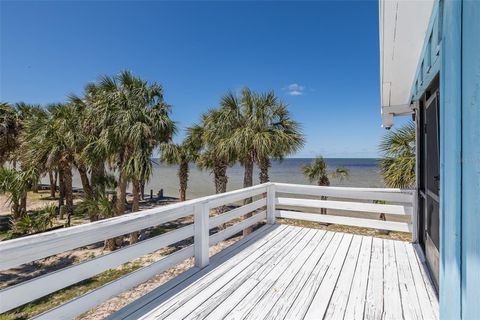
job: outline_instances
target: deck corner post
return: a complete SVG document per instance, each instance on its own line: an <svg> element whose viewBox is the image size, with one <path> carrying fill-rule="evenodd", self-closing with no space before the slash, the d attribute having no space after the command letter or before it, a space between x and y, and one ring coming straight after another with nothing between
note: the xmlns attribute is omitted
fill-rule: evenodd
<svg viewBox="0 0 480 320"><path fill-rule="evenodd" d="M195 266L202 268L209 264L209 210L208 203L199 203L194 205L194 242L195 262Z"/></svg>
<svg viewBox="0 0 480 320"><path fill-rule="evenodd" d="M275 224L275 200L276 196L275 189L275 185L274 183L270 183L267 187L267 224Z"/></svg>
<svg viewBox="0 0 480 320"><path fill-rule="evenodd" d="M412 243L418 243L419 239L419 233L418 212L418 204L419 206L418 199L418 191L416 188L413 194L413 207L411 219L412 227Z"/></svg>

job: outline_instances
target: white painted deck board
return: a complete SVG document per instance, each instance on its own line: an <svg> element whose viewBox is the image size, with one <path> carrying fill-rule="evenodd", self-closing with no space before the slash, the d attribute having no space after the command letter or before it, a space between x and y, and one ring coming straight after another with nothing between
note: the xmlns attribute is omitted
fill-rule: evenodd
<svg viewBox="0 0 480 320"><path fill-rule="evenodd" d="M359 260L359 256L363 237L359 235L355 235L352 240L345 262L339 277L325 315L323 319L343 319L346 310L348 299L356 267Z"/></svg>
<svg viewBox="0 0 480 320"><path fill-rule="evenodd" d="M387 241L383 240L384 248L384 306L383 319L387 320L391 319L393 320L404 319L400 294L399 281L397 263L395 255L394 241Z"/></svg>
<svg viewBox="0 0 480 320"><path fill-rule="evenodd" d="M276 281L268 290L245 318L253 320L260 318L265 318L271 312L275 305L280 307L288 305L288 301L291 301L292 291L299 287L296 283L304 283L302 279L306 280L306 278L319 260L323 253L325 248L330 241L333 234L320 231L321 232L317 232L318 237L316 241L312 241L311 244L315 248L312 248L312 252L304 251L308 253L308 258L304 261L300 259L295 259L291 264L286 272L287 276L278 277ZM291 292L286 292L289 287ZM276 315L278 312L273 311Z"/></svg>
<svg viewBox="0 0 480 320"><path fill-rule="evenodd" d="M265 272L276 265L282 263L290 250L294 250L300 243L300 251L304 246L304 242L309 240L313 234L307 229L303 229L296 234L291 233L288 238L286 237L276 245L275 251L269 250L267 254L258 259L233 277L231 278L229 273L226 274L207 289L199 293L193 298L183 305L175 312L171 314L172 319L182 319L191 314L193 318L198 318L207 314L223 301L227 297L243 285L246 280L253 279L258 281ZM240 267L236 266L230 273L234 273Z"/></svg>
<svg viewBox="0 0 480 320"><path fill-rule="evenodd" d="M147 316L147 318L162 319L167 317L178 309L197 297L200 293L209 292L214 292L230 282L234 278L245 269L249 272L260 266L259 265L266 259L273 255L291 240L290 232L295 235L303 230L294 229L296 230L287 230L288 234L280 236L278 242L269 241L255 251L235 263L229 263L229 261L222 265L213 272L204 277L200 278L197 282L190 286L162 305ZM199 301L196 298L195 302Z"/></svg>
<svg viewBox="0 0 480 320"><path fill-rule="evenodd" d="M369 278L370 265L372 246L372 237L363 237L359 257L352 282L347 304L346 310L344 315L344 319L349 319L354 320L359 319L363 319L365 307L367 286Z"/></svg>
<svg viewBox="0 0 480 320"><path fill-rule="evenodd" d="M324 234L315 230L309 241L304 247L301 252L292 252L288 254L288 258L269 270L263 279L258 284L224 319L244 319L250 314L251 318L258 319L262 305L257 304L273 286L280 279L286 282L293 278L300 268L306 261L321 240ZM273 292L280 290L282 285L277 283L278 287L273 288ZM255 310L258 312L251 312L257 305L261 308Z"/></svg>
<svg viewBox="0 0 480 320"><path fill-rule="evenodd" d="M345 234L332 262L329 268L308 309L304 319L308 319L312 320L319 319L323 319L326 311L331 301L331 298L339 277L344 265L353 237L351 234Z"/></svg>
<svg viewBox="0 0 480 320"><path fill-rule="evenodd" d="M291 261L290 257L296 259L300 253L306 252L305 247L309 244L316 233L313 229L308 230L302 238L297 240L291 245L280 250L276 257L265 264L255 273L250 276L251 283L247 284L241 283L236 290L245 292L244 297L237 296L237 299L227 299L220 304L214 307L216 311L211 315L207 319L236 319L243 318L255 304L263 295L262 291L269 288L268 282L278 278L279 273L283 275L283 272ZM226 293L225 289L223 292L218 292L217 295L222 296ZM203 316L190 318L193 319L201 319ZM250 290L244 290L245 286L250 288ZM254 287L249 285L255 283Z"/></svg>
<svg viewBox="0 0 480 320"><path fill-rule="evenodd" d="M373 320L382 319L384 303L384 289L383 285L384 277L384 266L383 243L383 239L374 238L372 242L371 255L367 288L365 305L364 318Z"/></svg>
<svg viewBox="0 0 480 320"><path fill-rule="evenodd" d="M283 319L291 307L291 301L295 301L296 298L303 289L304 286L307 281L313 275L312 270L316 270L317 267L320 261L325 254L326 249L330 244L333 238L334 234L333 232L327 232L324 238L324 240L317 249L315 253L315 256L312 261L308 262L304 265L304 269L299 272L279 298L275 301L273 301L274 305L268 312L265 319L274 319L278 318Z"/></svg>
<svg viewBox="0 0 480 320"><path fill-rule="evenodd" d="M210 265L202 269L197 268L156 289L157 294L148 294L110 317L110 319L320 319L380 319L384 318L405 319L438 319L438 302L435 291L420 259L410 243L314 229L275 225L262 228L237 244L210 258Z"/></svg>

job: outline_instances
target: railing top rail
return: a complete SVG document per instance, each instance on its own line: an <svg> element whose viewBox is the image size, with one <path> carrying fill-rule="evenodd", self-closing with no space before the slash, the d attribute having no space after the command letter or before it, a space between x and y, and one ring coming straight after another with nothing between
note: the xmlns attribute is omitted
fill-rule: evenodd
<svg viewBox="0 0 480 320"><path fill-rule="evenodd" d="M260 193L266 190L267 183L246 188L194 199L120 216L85 224L51 231L16 239L0 242L0 270L46 257L55 254L135 231L172 221L188 215L193 214L194 206L199 204L212 202L219 204L230 199L236 199L243 194L247 194L257 191ZM43 248L43 250L38 250L38 248Z"/></svg>
<svg viewBox="0 0 480 320"><path fill-rule="evenodd" d="M413 203L414 195L414 190L407 189L373 188L363 188L341 187L320 186L306 185L275 183L276 192L283 193L308 195L309 196L322 196L347 199L364 200L376 200L389 202L406 203L410 205Z"/></svg>
<svg viewBox="0 0 480 320"><path fill-rule="evenodd" d="M341 187L327 186L305 185L301 184L281 183L274 182L273 184L278 187L280 187L280 190L277 189L280 193L285 191L279 191L284 187L299 187L307 189L325 190L346 191L371 192L388 193L397 193L412 194L416 191L413 189L389 188L353 187Z"/></svg>

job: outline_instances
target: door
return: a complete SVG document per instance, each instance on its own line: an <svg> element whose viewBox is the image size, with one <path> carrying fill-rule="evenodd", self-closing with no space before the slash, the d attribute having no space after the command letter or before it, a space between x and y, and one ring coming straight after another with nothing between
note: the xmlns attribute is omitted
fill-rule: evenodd
<svg viewBox="0 0 480 320"><path fill-rule="evenodd" d="M419 175L418 179L419 187L419 199L418 206L420 231L422 232L419 239L424 250L427 263L431 274L438 290L439 270L439 247L440 243L439 222L439 202L440 180L439 170L440 166L439 157L440 152L439 133L439 94L436 90L428 99L424 99L423 107L420 108L420 115L418 125L419 137Z"/></svg>

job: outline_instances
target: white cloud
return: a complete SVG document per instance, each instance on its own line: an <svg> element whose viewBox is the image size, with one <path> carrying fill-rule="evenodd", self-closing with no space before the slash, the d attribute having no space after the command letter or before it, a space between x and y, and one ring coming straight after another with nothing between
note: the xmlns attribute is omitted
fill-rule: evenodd
<svg viewBox="0 0 480 320"><path fill-rule="evenodd" d="M286 90L288 95L294 96L298 96L303 95L305 90L305 86L300 85L296 83L294 83L289 85L283 90Z"/></svg>

